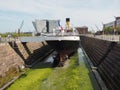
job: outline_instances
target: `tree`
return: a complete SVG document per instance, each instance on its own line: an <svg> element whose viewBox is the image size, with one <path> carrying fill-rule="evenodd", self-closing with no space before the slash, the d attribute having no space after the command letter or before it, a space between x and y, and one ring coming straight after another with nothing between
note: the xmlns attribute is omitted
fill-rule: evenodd
<svg viewBox="0 0 120 90"><path fill-rule="evenodd" d="M105 27L104 29L104 33L107 34L112 34L114 29L113 27Z"/></svg>

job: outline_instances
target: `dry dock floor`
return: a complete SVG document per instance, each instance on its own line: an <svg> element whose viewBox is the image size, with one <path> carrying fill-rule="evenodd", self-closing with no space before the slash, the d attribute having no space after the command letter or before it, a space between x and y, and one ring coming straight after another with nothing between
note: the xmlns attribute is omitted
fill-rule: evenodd
<svg viewBox="0 0 120 90"><path fill-rule="evenodd" d="M50 62L43 63L39 63L34 67L29 70L22 76L11 85L7 90L100 90L99 85L98 85L96 80L93 74L91 69L90 69L89 65L86 60L85 56L82 51L83 50L79 48L78 51L79 52L75 54L68 60L67 60L64 67L60 67L52 68L52 63Z"/></svg>

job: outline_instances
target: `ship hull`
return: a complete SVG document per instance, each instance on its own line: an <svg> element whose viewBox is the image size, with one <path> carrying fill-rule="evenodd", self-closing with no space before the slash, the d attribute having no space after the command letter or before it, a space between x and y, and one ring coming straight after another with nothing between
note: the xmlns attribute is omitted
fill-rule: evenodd
<svg viewBox="0 0 120 90"><path fill-rule="evenodd" d="M64 64L63 63L69 56L70 58L70 56L74 51L75 53L79 46L79 41L65 41L67 40L63 41L65 40L61 41L55 40L53 41L47 41L48 45L49 45L59 53L59 59L60 63L59 64L60 66Z"/></svg>
<svg viewBox="0 0 120 90"><path fill-rule="evenodd" d="M79 46L79 41L61 41L56 40L52 41L47 41L48 45L49 45L54 49L59 52L62 51L71 51L72 49L72 51L76 50Z"/></svg>

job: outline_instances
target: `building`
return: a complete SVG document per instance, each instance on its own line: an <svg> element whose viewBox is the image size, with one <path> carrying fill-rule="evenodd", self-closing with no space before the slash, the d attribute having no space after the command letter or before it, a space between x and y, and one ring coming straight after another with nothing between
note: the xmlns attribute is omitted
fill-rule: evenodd
<svg viewBox="0 0 120 90"><path fill-rule="evenodd" d="M36 20L32 22L34 27L35 28L36 32L41 34L42 33L52 33L54 28L55 30L59 25L60 20L37 20L39 19Z"/></svg>
<svg viewBox="0 0 120 90"><path fill-rule="evenodd" d="M120 27L120 17L116 17L115 19L116 20L105 24L103 24L103 29L108 27L112 27L112 28L116 29L116 27Z"/></svg>
<svg viewBox="0 0 120 90"><path fill-rule="evenodd" d="M84 26L80 27L75 27L76 29L79 33L80 34L88 34L88 27L87 26Z"/></svg>
<svg viewBox="0 0 120 90"><path fill-rule="evenodd" d="M106 34L120 34L120 17L115 17L115 21L109 22L110 23L103 24L103 32Z"/></svg>

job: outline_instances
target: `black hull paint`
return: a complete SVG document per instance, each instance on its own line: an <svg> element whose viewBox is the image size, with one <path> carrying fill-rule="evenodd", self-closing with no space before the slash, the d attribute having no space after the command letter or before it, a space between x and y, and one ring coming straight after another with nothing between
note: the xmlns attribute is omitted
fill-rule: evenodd
<svg viewBox="0 0 120 90"><path fill-rule="evenodd" d="M59 41L55 40L57 41L47 41L48 45L49 45L58 52L65 51L63 52L76 51L78 49L79 45L79 41L65 41L67 40L63 41Z"/></svg>

